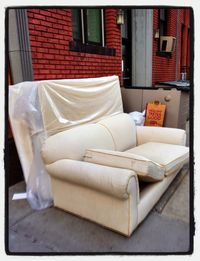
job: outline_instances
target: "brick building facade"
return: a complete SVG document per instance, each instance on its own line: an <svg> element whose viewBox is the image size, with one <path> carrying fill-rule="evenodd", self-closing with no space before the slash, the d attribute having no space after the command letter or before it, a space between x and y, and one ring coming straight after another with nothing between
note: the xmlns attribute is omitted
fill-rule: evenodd
<svg viewBox="0 0 200 261"><path fill-rule="evenodd" d="M167 26L166 35L168 35L176 37L176 48L174 52L169 56L163 56L158 54L158 39L153 39L153 55L152 62L153 60L152 67L153 67L152 72L152 82L153 86L156 82L163 81L171 81L175 80L180 79L180 72L187 72L189 78L190 58L190 9L169 9L167 12L168 17L167 18ZM155 8L153 18L153 24L154 32L159 26L159 10Z"/></svg>
<svg viewBox="0 0 200 261"><path fill-rule="evenodd" d="M32 58L33 80L68 78L78 78L106 76L114 74L120 76L121 85L123 85L122 74L122 47L121 26L116 23L118 9L104 9L104 24L105 44L104 48L114 50L114 52L108 53L90 52L78 51L71 48L73 42L72 21L72 14L71 9L62 9L27 9L29 38ZM153 86L160 81L171 81L180 79L180 72L186 72L189 76L190 58L190 9L168 9L166 12L166 35L176 37L176 47L174 51L168 55L163 55L159 50L159 38L154 38L154 33L159 27L159 9L153 9L152 21L152 35L148 41L152 41L151 65L152 69L149 73L151 74L151 78L150 83L146 86ZM134 78L135 71L130 69L131 74ZM135 82L132 80L131 86L136 86ZM140 58L133 62L138 63ZM141 83L141 87L146 85ZM133 55L132 53L132 60L134 60ZM131 52L126 56L131 55ZM132 20L134 19L132 14Z"/></svg>
<svg viewBox="0 0 200 261"><path fill-rule="evenodd" d="M73 40L72 27L72 14L70 9L51 9L47 10L41 9L28 9L28 20L30 40L32 55L32 61L34 73L34 80L68 78L76 78L95 77L106 76L116 74L121 78L121 38L120 27L115 23L117 10L115 9L109 9L105 10L105 30L106 48L115 48L115 55L109 55L80 52L70 50L70 44Z"/></svg>
<svg viewBox="0 0 200 261"><path fill-rule="evenodd" d="M174 51L171 56L171 57L162 56L157 54L158 52L158 43L159 39L153 39L153 55L152 62L153 60L152 78L152 82L155 83L159 81L169 81L176 80L176 52ZM166 34L172 36L176 37L177 31L177 9L173 9L168 11L168 19L167 30ZM153 25L155 31L159 26L159 11L155 9L153 19Z"/></svg>

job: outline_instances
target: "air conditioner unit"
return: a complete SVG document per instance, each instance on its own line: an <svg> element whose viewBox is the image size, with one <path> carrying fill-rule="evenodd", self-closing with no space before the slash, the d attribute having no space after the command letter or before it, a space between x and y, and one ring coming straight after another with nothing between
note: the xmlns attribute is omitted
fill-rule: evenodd
<svg viewBox="0 0 200 261"><path fill-rule="evenodd" d="M175 49L176 42L176 38L172 36L161 36L160 39L160 51L163 52L173 52Z"/></svg>

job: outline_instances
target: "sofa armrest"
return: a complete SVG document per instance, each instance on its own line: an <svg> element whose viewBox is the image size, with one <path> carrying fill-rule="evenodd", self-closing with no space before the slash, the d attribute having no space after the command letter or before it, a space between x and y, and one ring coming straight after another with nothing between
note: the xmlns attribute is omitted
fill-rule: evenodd
<svg viewBox="0 0 200 261"><path fill-rule="evenodd" d="M135 172L131 170L116 168L85 162L67 159L64 159L45 166L49 174L54 177L60 179L82 186L88 187L92 189L97 190L121 199L127 199L132 193L137 195L137 202L139 202L139 188L138 183L137 176ZM137 186L137 191L134 190Z"/></svg>
<svg viewBox="0 0 200 261"><path fill-rule="evenodd" d="M185 146L186 142L186 134L185 130L173 128L161 127L140 126L139 126L138 125L136 129L137 141L137 145L140 145L149 142L155 142L166 143L170 144L181 145Z"/></svg>

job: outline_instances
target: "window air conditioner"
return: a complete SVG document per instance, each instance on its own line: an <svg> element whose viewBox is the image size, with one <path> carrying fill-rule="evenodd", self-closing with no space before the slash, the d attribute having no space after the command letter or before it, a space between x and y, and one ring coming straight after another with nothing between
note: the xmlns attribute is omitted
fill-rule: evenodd
<svg viewBox="0 0 200 261"><path fill-rule="evenodd" d="M176 40L176 38L172 36L161 36L160 39L160 51L163 52L173 52L175 48Z"/></svg>

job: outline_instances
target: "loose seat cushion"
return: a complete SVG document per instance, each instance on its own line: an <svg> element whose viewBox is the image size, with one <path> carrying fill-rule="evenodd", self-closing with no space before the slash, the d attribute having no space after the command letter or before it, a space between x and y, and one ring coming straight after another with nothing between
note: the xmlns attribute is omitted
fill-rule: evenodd
<svg viewBox="0 0 200 261"><path fill-rule="evenodd" d="M148 158L150 160L159 164L165 168L165 176L169 175L177 169L184 165L189 159L189 148L184 146L178 145L161 143L153 142L150 142L143 144L126 151L128 153Z"/></svg>
<svg viewBox="0 0 200 261"><path fill-rule="evenodd" d="M102 165L106 165L107 166L120 168L133 170L137 173L139 180L151 182L154 181L162 180L164 178L164 174L165 170L163 167L156 163L142 156L131 153L115 151L107 150L105 150L89 149L88 151L87 149L84 157L84 161L85 161Z"/></svg>
<svg viewBox="0 0 200 261"><path fill-rule="evenodd" d="M134 123L129 115L125 113L121 113L114 116L108 117L98 122L98 124L99 124L105 127L109 131L112 136L115 146L115 150L119 151L123 151L133 147L136 146L136 127Z"/></svg>
<svg viewBox="0 0 200 261"><path fill-rule="evenodd" d="M86 124L81 126L70 129L59 133L49 137L45 142L43 146L41 151L45 164L49 164L62 159L67 159L82 160L86 149L90 148L109 149L114 150L114 145L113 140L108 130L104 126L97 124Z"/></svg>

